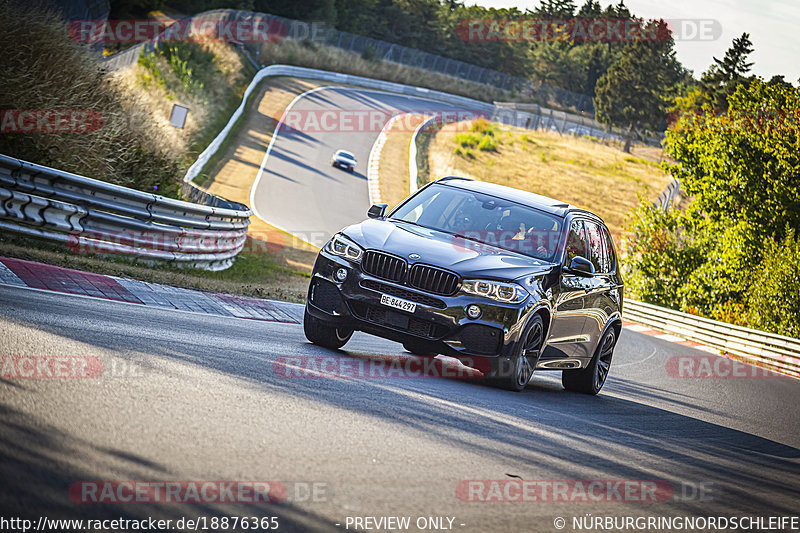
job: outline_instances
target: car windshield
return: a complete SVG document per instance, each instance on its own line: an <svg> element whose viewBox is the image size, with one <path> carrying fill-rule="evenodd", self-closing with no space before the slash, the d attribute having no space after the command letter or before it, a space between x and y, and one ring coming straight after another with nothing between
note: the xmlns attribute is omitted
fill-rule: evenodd
<svg viewBox="0 0 800 533"><path fill-rule="evenodd" d="M440 184L434 184L422 190L399 207L391 215L392 220L402 221L452 234L463 239L523 254L527 256L550 262L554 261L561 231L562 219L531 207L488 195Z"/></svg>
<svg viewBox="0 0 800 533"><path fill-rule="evenodd" d="M344 158L354 160L354 155L348 152L340 151L337 155Z"/></svg>

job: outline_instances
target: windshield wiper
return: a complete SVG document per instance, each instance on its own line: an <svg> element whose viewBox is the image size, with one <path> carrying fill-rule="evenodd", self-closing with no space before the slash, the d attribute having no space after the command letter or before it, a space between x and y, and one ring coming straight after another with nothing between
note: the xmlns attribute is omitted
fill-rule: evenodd
<svg viewBox="0 0 800 533"><path fill-rule="evenodd" d="M396 218L389 218L388 220L390 221L399 222L416 226L428 229L432 229L419 223Z"/></svg>
<svg viewBox="0 0 800 533"><path fill-rule="evenodd" d="M476 242L501 249L500 247L490 244L477 238L468 236L460 233L450 233L455 237L462 238L466 240L470 240L471 241Z"/></svg>

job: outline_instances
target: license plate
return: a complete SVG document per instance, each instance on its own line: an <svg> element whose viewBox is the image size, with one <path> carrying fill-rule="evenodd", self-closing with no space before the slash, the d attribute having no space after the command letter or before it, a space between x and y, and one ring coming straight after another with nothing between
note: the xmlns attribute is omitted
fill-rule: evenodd
<svg viewBox="0 0 800 533"><path fill-rule="evenodd" d="M382 293L381 298L381 304L398 309L411 313L414 313L416 309L416 303L405 300L388 295Z"/></svg>

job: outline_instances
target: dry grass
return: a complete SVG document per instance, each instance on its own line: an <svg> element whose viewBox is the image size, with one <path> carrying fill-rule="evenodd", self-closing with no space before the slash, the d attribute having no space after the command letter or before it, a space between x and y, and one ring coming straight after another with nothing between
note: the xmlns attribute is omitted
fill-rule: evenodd
<svg viewBox="0 0 800 533"><path fill-rule="evenodd" d="M409 195L409 147L415 128L426 119L426 115L410 114L397 121L387 133L387 139L379 163L380 188L382 201L388 204L390 208L394 207Z"/></svg>
<svg viewBox="0 0 800 533"><path fill-rule="evenodd" d="M638 194L654 200L669 183L671 179L657 167L661 156L660 149L635 146L632 154L625 154L616 147L586 139L560 135L549 131L532 131L495 125L495 137L500 141L496 152L472 149L461 155L454 153L459 146L454 137L468 129L469 124L460 123L443 128L431 142L427 154L431 180L446 175L459 175L496 183L534 192L588 209L602 217L613 231L617 232L623 229L627 215L638 205Z"/></svg>
<svg viewBox="0 0 800 533"><path fill-rule="evenodd" d="M183 51L195 51L194 56L212 58L202 65L185 64L197 82L189 92L165 57L157 56L153 62L161 74L157 79L149 69L139 64L114 73L104 73L95 51L70 40L63 20L53 13L11 2L0 2L0 71L0 106L5 109L32 110L69 110L97 113L102 119L102 126L94 131L74 132L25 133L0 136L0 152L38 163L137 189L175 197L186 168L228 119L250 77L238 53L229 45L220 42L182 43ZM174 102L190 107L187 129L178 131L167 123Z"/></svg>
<svg viewBox="0 0 800 533"><path fill-rule="evenodd" d="M70 40L63 21L54 13L23 6L14 2L0 2L0 72L0 104L5 109L30 110L70 110L95 113L102 117L102 127L93 131L5 134L0 136L0 152L61 169L112 182L152 191L154 186L168 190L174 189L181 169L180 163L149 137L147 129L140 127L149 120L144 110L138 115L131 115L124 94L109 75L104 74L93 51Z"/></svg>
<svg viewBox="0 0 800 533"><path fill-rule="evenodd" d="M435 90L464 96L483 101L510 101L514 98L509 92L490 86L475 83L443 74L386 61L366 59L358 54L330 46L320 45L306 41L299 42L286 40L262 45L259 62L266 65L273 64L286 64L326 70L428 88Z"/></svg>
<svg viewBox="0 0 800 533"><path fill-rule="evenodd" d="M231 102L238 104L249 81L244 61L231 46L216 41L191 44L213 56L213 69L197 77L202 89L190 90L179 80L164 57L159 55L153 57L163 80L156 80L152 71L141 63L110 74L110 78L126 96L123 107L130 117L141 115L143 110L147 111L148 120L142 123L152 144L166 149L186 163L191 163L196 157L198 148L203 149L209 142L207 129L209 125L219 121L221 116L227 123ZM184 129L173 128L168 122L174 103L190 108Z"/></svg>
<svg viewBox="0 0 800 533"><path fill-rule="evenodd" d="M68 40L63 21L56 16L0 2L0 42L4 46L0 62L4 75L0 80L0 101L5 109L69 109L98 111L104 118L103 128L94 133L0 135L0 152L142 190L175 196L186 167L226 123L239 101L253 71L231 46L218 42L181 43L182 50L203 61L186 63L183 78L165 55L157 54L139 64L111 74L103 73L93 52ZM122 258L77 255L50 243L8 235L0 235L0 254L74 268L197 289L302 302L309 282L306 275L315 254L310 250L291 251L292 241L274 229L260 228L257 222L253 225L268 242L248 241L246 250L228 271L213 273L197 270L183 270L170 265L152 267ZM167 123L174 102L190 107L186 129L178 131ZM267 100L279 110L286 106L285 99Z"/></svg>

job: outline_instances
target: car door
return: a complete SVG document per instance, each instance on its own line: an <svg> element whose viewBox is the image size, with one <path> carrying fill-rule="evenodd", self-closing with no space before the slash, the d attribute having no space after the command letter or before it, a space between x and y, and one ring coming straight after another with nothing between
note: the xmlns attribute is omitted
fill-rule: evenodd
<svg viewBox="0 0 800 533"><path fill-rule="evenodd" d="M564 260L559 277L559 283L555 290L554 307L547 349L543 355L543 359L570 358L576 357L583 358L588 357L590 353L587 344L590 338L584 333L585 315L585 308L587 292L591 290L591 278L579 276L566 272L563 267L568 265L574 256L586 257L587 249L587 243L584 219L575 218L571 221L569 225L565 248Z"/></svg>
<svg viewBox="0 0 800 533"><path fill-rule="evenodd" d="M612 314L620 307L616 301L616 290L617 286L615 272L616 265L609 234L604 225L597 221L587 220L585 224L585 231L587 239L588 253L587 257L594 266L595 274L592 278L587 278L590 284L590 288L585 297L585 316L584 331L590 338L589 345L592 355L602 333Z"/></svg>

